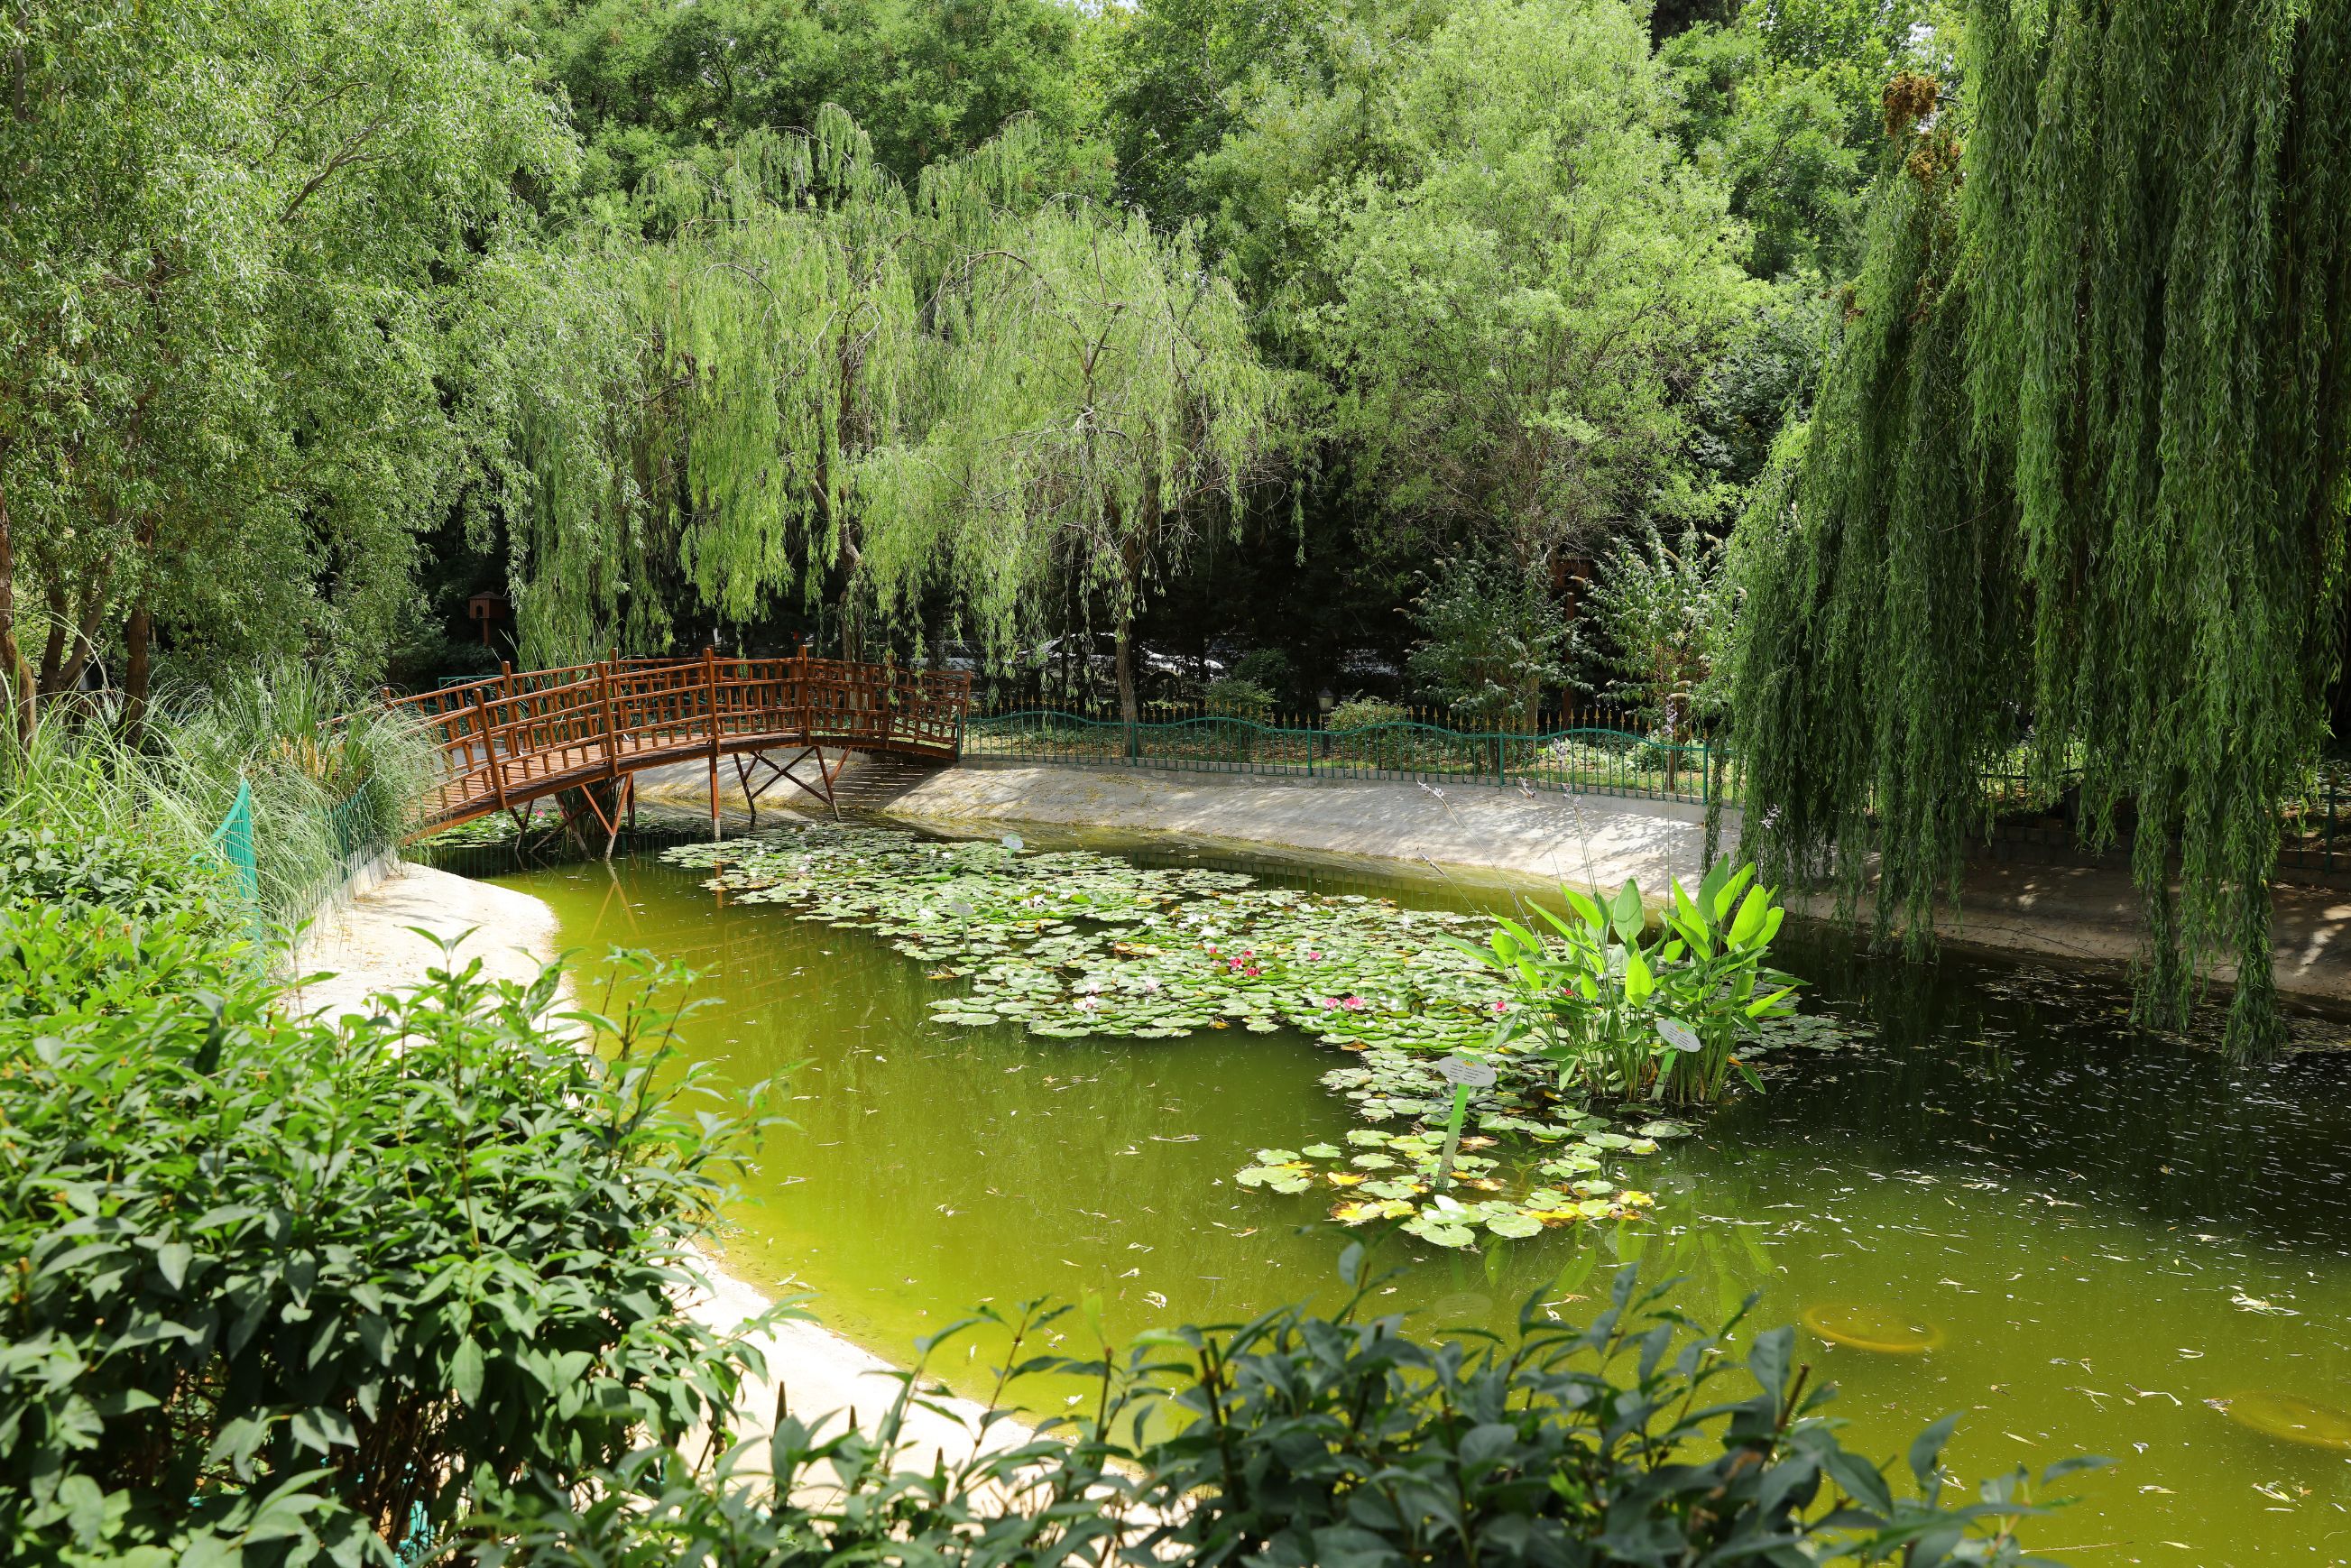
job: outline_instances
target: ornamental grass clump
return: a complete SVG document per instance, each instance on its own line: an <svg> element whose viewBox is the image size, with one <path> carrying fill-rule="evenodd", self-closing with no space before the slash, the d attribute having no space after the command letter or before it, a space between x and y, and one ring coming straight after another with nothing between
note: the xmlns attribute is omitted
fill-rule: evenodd
<svg viewBox="0 0 2351 1568"><path fill-rule="evenodd" d="M572 1015L604 1059L540 1032L558 979L492 984L469 965L332 1024L283 1017L273 990L197 911L132 921L103 910L20 904L0 912L0 1556L22 1562L384 1563L448 1534L488 1489L532 1476L560 1486L648 1439L669 1442L725 1413L755 1354L685 1321L672 1301L757 1112L683 1113L695 1080L664 1065L672 1020L659 983L611 1017Z"/></svg>

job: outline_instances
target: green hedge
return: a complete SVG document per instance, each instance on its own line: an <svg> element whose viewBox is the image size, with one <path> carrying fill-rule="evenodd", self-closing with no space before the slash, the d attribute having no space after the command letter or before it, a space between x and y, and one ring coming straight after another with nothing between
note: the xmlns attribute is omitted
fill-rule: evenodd
<svg viewBox="0 0 2351 1568"><path fill-rule="evenodd" d="M1241 1326L1151 1334L1123 1360L1034 1357L1014 1371L1087 1375L1102 1393L1092 1414L1041 1438L959 1463L896 1469L891 1437L916 1380L872 1441L852 1433L816 1442L797 1420L704 1477L665 1449L643 1449L587 1498L545 1487L509 1498L475 1558L486 1568L694 1563L723 1568L875 1562L916 1564L1249 1564L1275 1568L1399 1568L1410 1564L1627 1568L1899 1563L1907 1568L2029 1563L2015 1527L2040 1513L2023 1471L1985 1484L1973 1499L1948 1499L1938 1463L1956 1416L1929 1426L1910 1448L1899 1493L1876 1464L1843 1446L1786 1327L1747 1337L1743 1353L1686 1321L1623 1270L1607 1306L1587 1326L1560 1324L1530 1297L1514 1336L1441 1338L1362 1310L1376 1287L1353 1246L1341 1261L1354 1302L1335 1319L1286 1308ZM1029 1314L1012 1324L1016 1343L1101 1338L1084 1312ZM2065 1461L2043 1473L2043 1488L2088 1461Z"/></svg>
<svg viewBox="0 0 2351 1568"><path fill-rule="evenodd" d="M0 915L0 1260L9 1270L0 1363L0 1548L11 1563L393 1563L398 1547L445 1535L480 1496L530 1476L559 1484L723 1409L753 1354L731 1350L674 1309L686 1245L704 1230L740 1118L689 1119L675 1105L691 1080L656 1090L665 1019L647 1001L604 1028L609 1065L540 1030L556 981L491 986L468 967L335 1025L287 1019L237 947L185 910L141 923L87 909L19 904Z"/></svg>

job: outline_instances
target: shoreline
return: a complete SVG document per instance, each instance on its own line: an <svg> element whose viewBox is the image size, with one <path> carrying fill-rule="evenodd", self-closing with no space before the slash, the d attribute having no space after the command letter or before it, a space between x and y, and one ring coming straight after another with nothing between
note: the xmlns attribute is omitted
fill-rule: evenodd
<svg viewBox="0 0 2351 1568"><path fill-rule="evenodd" d="M1704 873L1704 808L1685 802L1534 791L1475 783L1447 784L974 760L933 769L852 755L839 784L843 808L939 831L990 835L1022 827L1163 836L1244 853L1270 852L1474 876L1509 885L1609 891L1637 879L1650 905L1662 904L1669 878L1692 883ZM1957 951L2048 957L2127 969L2144 957L2147 935L2128 871L2110 866L1983 859L1966 872L1959 915L1938 922L1938 941ZM2351 1006L2351 891L2287 882L2273 887L2272 969L2281 994L2306 1002ZM646 799L707 810L706 772L691 763L640 776ZM1834 897L1802 894L1786 899L1792 915L1866 930L1868 918L1839 923ZM825 816L820 803L770 794L760 815L799 821ZM741 792L731 773L723 773L720 798L731 831L740 831ZM1731 807L1721 811L1719 852L1737 853L1742 813ZM2233 965L2210 969L2212 981L2232 983Z"/></svg>
<svg viewBox="0 0 2351 1568"><path fill-rule="evenodd" d="M313 920L298 948L291 1007L304 1017L359 1011L371 995L416 985L445 961L441 948L419 929L455 945L452 955L459 963L479 958L489 978L527 981L561 957L559 922L550 905L528 894L404 862L375 884ZM893 1363L806 1316L745 1336L765 1361L765 1375L747 1377L735 1411L738 1441L767 1437L780 1406L821 1438L843 1428L852 1420L870 1432L898 1396L904 1374ZM1017 1418L983 1425L984 1407L925 1379L905 1411L898 1468L926 1470L940 1460L953 1468L983 1445L990 1451L1019 1446L1036 1435ZM727 1270L721 1258L697 1255L705 1288L681 1302L688 1316L716 1332L732 1333L779 1299ZM559 998L569 1004L569 979Z"/></svg>

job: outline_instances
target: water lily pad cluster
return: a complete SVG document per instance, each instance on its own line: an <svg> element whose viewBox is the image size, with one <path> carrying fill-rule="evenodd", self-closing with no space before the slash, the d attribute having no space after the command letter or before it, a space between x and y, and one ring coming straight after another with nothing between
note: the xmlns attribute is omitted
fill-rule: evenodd
<svg viewBox="0 0 2351 1568"><path fill-rule="evenodd" d="M1239 1184L1278 1194L1327 1193L1341 1221L1397 1220L1426 1242L1454 1247L1640 1212L1650 1198L1615 1168L1688 1130L1639 1108L1597 1115L1549 1061L1510 1049L1485 1050L1498 1079L1476 1093L1450 1183L1440 1186L1437 1168L1453 1089L1435 1069L1445 1052L1489 1045L1511 1001L1499 979L1447 938L1484 924L1470 915L1403 908L1387 900L1265 886L1245 874L1193 868L1148 868L1091 852L1029 852L1017 842L938 842L887 828L816 824L664 852L666 861L702 868L736 901L789 904L803 917L876 932L956 989L932 1002L934 1019L949 1025L1019 1024L1038 1037L1166 1039L1203 1029L1301 1030L1356 1057L1324 1076L1369 1126L1348 1133L1348 1145L1262 1150ZM1829 1038L1810 1022L1783 1038L1816 1044Z"/></svg>
<svg viewBox="0 0 2351 1568"><path fill-rule="evenodd" d="M1479 923L1464 914L1402 909L1389 901L1263 886L1246 874L1190 868L1146 868L1092 852L1029 852L992 842L936 842L889 828L818 825L665 851L664 860L713 870L712 883L741 901L790 904L805 917L875 932L963 989L932 1004L939 1021L974 1026L1016 1021L1036 1035L1167 1038L1206 1028L1302 1029L1332 1043L1442 1051L1478 1044L1491 1033L1502 989L1443 939Z"/></svg>

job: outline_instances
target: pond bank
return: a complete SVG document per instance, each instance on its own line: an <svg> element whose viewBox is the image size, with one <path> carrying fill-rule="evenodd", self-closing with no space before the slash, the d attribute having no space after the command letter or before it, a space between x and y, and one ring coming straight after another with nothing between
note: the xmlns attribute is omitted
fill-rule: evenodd
<svg viewBox="0 0 2351 1568"><path fill-rule="evenodd" d="M545 902L530 894L418 865L406 865L311 925L298 953L298 974L333 973L297 988L295 1005L307 1014L339 1013L360 1008L370 995L417 984L444 961L440 947L416 928L457 944L455 956L462 962L478 957L492 978L528 980L559 956L558 916ZM738 1405L738 1430L748 1436L767 1434L779 1404L821 1436L851 1417L870 1432L901 1387L892 1364L812 1321L791 1321L751 1337L766 1363L767 1376L747 1381ZM927 1470L941 1455L952 1465L970 1457L983 1407L935 1389L905 1416L904 1467ZM772 1304L759 1289L705 1259L708 1290L685 1303L689 1315L715 1330L729 1333ZM998 1424L987 1436L991 1450L1029 1439L1030 1432L1009 1422Z"/></svg>
<svg viewBox="0 0 2351 1568"><path fill-rule="evenodd" d="M1675 876L1692 882L1704 871L1704 809L1688 803L1540 792L1462 782L1449 785L978 761L937 769L853 756L839 783L842 804L941 830L995 832L1027 825L1171 835L1205 845L1412 864L1517 883L1614 888L1631 877L1655 895ZM1942 939L1955 946L2126 966L2140 957L2144 929L2128 874L2116 867L1986 861L1970 869L1962 892L1963 915L1943 922ZM2283 883L2274 889L2273 969L2281 991L2314 1000L2351 1004L2351 892ZM646 797L706 805L706 772L692 766L644 775L639 784ZM787 790L761 801L763 814L822 809ZM1792 910L1816 919L1834 916L1827 898L1792 898ZM1741 813L1726 808L1720 828L1723 851L1736 852ZM722 773L722 800L739 808L741 795L730 768Z"/></svg>

